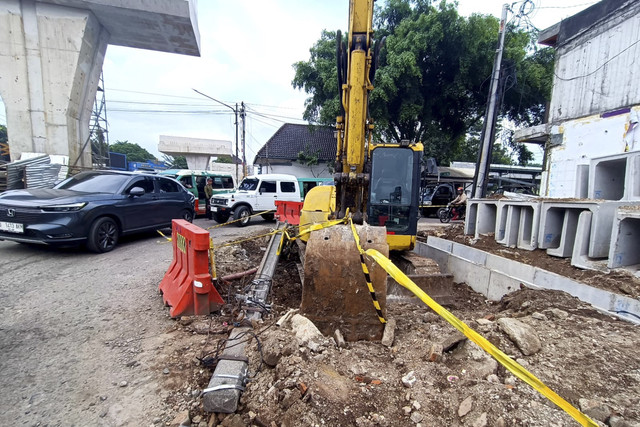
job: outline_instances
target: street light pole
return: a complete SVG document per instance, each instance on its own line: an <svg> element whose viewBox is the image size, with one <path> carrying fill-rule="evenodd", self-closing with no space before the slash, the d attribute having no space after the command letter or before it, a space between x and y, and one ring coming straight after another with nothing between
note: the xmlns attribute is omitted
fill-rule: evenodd
<svg viewBox="0 0 640 427"><path fill-rule="evenodd" d="M235 157L234 161L236 170L236 180L238 177L238 165L237 161L239 153L238 150L239 149L238 144L238 107L237 102L235 108L225 103L203 93L195 89L192 89L197 93L222 105L234 111L235 117Z"/></svg>

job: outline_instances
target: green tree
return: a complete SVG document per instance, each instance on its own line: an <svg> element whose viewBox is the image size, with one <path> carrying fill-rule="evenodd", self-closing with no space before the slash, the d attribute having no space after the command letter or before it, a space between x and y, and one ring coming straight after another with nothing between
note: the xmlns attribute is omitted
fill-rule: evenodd
<svg viewBox="0 0 640 427"><path fill-rule="evenodd" d="M379 64L370 98L370 115L376 120L375 139L386 141L419 140L425 144L425 157L436 157L438 164L445 164L454 159L466 141L469 128L482 122L488 95L489 82L497 41L499 20L492 16L476 15L466 18L458 15L455 5L442 1L435 6L429 0L390 0L376 10L376 38L386 37L386 48L381 50ZM522 126L542 123L546 101L549 97L553 64L553 52L549 49L535 51L535 39L532 34L510 28L504 52L505 64L504 105L500 117L507 117ZM302 89L310 95L305 104L304 119L330 125L339 111L336 59L336 32L323 31L320 39L310 48L310 60L295 63L294 87Z"/></svg>
<svg viewBox="0 0 640 427"><path fill-rule="evenodd" d="M136 143L131 143L127 141L118 141L115 143L110 145L109 149L110 151L127 155L127 161L142 162L149 160L157 160L154 156L145 149Z"/></svg>

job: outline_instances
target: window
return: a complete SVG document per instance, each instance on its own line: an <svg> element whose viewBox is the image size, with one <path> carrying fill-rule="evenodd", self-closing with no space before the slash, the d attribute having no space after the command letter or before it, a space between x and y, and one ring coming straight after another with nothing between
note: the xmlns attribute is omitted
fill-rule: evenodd
<svg viewBox="0 0 640 427"><path fill-rule="evenodd" d="M232 177L224 177L222 178L221 179L223 184L223 188L229 189L233 189L234 187L234 183Z"/></svg>
<svg viewBox="0 0 640 427"><path fill-rule="evenodd" d="M296 191L295 188L295 183L293 182L288 182L284 181L280 183L282 192L290 193L294 193Z"/></svg>
<svg viewBox="0 0 640 427"><path fill-rule="evenodd" d="M143 178L137 179L130 183L125 190L125 194L126 192L128 194L131 189L135 187L139 187L144 189L146 194L147 193L153 193L154 191L154 187L153 180L147 177Z"/></svg>
<svg viewBox="0 0 640 427"><path fill-rule="evenodd" d="M274 181L262 181L260 185L259 191L263 193L275 193L277 192L276 187L276 182Z"/></svg>
<svg viewBox="0 0 640 427"><path fill-rule="evenodd" d="M116 193L121 187L130 177L129 175L94 172L89 172L85 173L82 173L69 178L56 186L55 188L66 189L83 192L92 192L97 193L101 192L110 193Z"/></svg>
<svg viewBox="0 0 640 427"><path fill-rule="evenodd" d="M177 183L169 179L167 179L159 178L158 185L159 183L159 189L161 193L171 193L180 192L180 189Z"/></svg>
<svg viewBox="0 0 640 427"><path fill-rule="evenodd" d="M213 182L212 187L215 189L231 189L234 187L233 183L233 179L230 177L222 177L216 176L218 177L211 177L213 178Z"/></svg>
<svg viewBox="0 0 640 427"><path fill-rule="evenodd" d="M258 185L258 180L254 178L245 178L241 183L238 190L242 190L251 191L256 189Z"/></svg>
<svg viewBox="0 0 640 427"><path fill-rule="evenodd" d="M189 174L189 176L184 176L180 178L180 182L184 187L189 189L192 188L192 178Z"/></svg>

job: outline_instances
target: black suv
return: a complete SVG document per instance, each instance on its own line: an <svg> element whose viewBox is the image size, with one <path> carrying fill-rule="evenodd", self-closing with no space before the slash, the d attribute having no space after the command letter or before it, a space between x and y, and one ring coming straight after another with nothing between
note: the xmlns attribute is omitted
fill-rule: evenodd
<svg viewBox="0 0 640 427"><path fill-rule="evenodd" d="M85 243L90 250L96 252L108 252L115 247L121 235L170 227L172 219L180 218L191 221L194 215L194 196L174 179L157 175L110 171L88 171L68 178L51 189L36 189L12 190L0 194L0 240L9 240L18 242L57 245L67 245Z"/></svg>

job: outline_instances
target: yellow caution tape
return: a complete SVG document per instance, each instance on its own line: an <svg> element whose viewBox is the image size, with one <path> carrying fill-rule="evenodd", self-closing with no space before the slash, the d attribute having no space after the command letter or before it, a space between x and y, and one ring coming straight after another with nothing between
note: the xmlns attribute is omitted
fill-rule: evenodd
<svg viewBox="0 0 640 427"><path fill-rule="evenodd" d="M257 239L263 237L271 236L275 234L280 233L283 231L281 230L272 230L271 232L259 235L254 236L244 239L233 241L218 245L214 245L213 248L216 249L223 247L230 246L238 244Z"/></svg>
<svg viewBox="0 0 640 427"><path fill-rule="evenodd" d="M353 222L350 218L349 222L355 241L359 253L361 265L365 278L367 286L379 319L382 324L387 323L385 319L378 301L376 295L375 290L372 284L367 265L366 264L364 258L365 251L363 249L360 244L360 240Z"/></svg>
<svg viewBox="0 0 640 427"><path fill-rule="evenodd" d="M472 341L483 349L517 377L531 386L571 416L583 426L598 427L596 423L546 386L544 383L472 329L432 299L402 272L386 257L374 249L369 249L364 252L377 262L400 284L412 292L433 310Z"/></svg>
<svg viewBox="0 0 640 427"><path fill-rule="evenodd" d="M156 230L159 234L169 242L173 241L172 240L172 238L168 237L159 230Z"/></svg>
<svg viewBox="0 0 640 427"><path fill-rule="evenodd" d="M219 228L225 226L236 223L237 222L245 220L245 219L254 217L262 215L271 212L275 211L273 210L266 210L249 216L234 220L226 222L225 223L216 225L206 228L204 229L209 230Z"/></svg>

